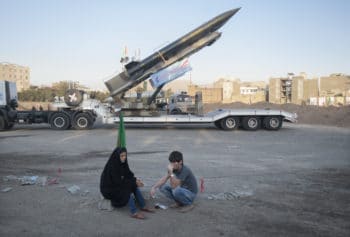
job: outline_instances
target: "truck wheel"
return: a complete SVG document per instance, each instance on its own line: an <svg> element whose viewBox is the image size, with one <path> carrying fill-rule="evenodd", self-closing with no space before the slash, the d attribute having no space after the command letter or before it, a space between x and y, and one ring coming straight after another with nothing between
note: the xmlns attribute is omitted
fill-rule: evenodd
<svg viewBox="0 0 350 237"><path fill-rule="evenodd" d="M52 129L59 130L65 130L69 128L70 124L70 120L68 115L64 113L60 112L54 114L53 115L50 120L50 124Z"/></svg>
<svg viewBox="0 0 350 237"><path fill-rule="evenodd" d="M83 113L79 113L74 117L73 122L72 124L74 128L78 130L89 129L92 127L93 123L93 121L89 114Z"/></svg>
<svg viewBox="0 0 350 237"><path fill-rule="evenodd" d="M14 124L15 123L8 123L6 127L6 129L10 129L13 128Z"/></svg>
<svg viewBox="0 0 350 237"><path fill-rule="evenodd" d="M177 114L181 114L181 110L179 109L174 109L169 113L173 115Z"/></svg>
<svg viewBox="0 0 350 237"><path fill-rule="evenodd" d="M283 121L282 123L282 118L278 116L268 116L270 117L265 117L263 121L264 128L266 128L268 130L279 130L281 128Z"/></svg>
<svg viewBox="0 0 350 237"><path fill-rule="evenodd" d="M245 130L254 131L260 128L260 119L258 117L252 116L247 116L249 117L244 117L242 121L242 125Z"/></svg>
<svg viewBox="0 0 350 237"><path fill-rule="evenodd" d="M0 131L4 131L6 128L7 127L6 124L4 117L1 115L0 116Z"/></svg>
<svg viewBox="0 0 350 237"><path fill-rule="evenodd" d="M233 117L227 117L221 120L221 128L224 130L233 130L237 128L238 128L239 120L237 118Z"/></svg>

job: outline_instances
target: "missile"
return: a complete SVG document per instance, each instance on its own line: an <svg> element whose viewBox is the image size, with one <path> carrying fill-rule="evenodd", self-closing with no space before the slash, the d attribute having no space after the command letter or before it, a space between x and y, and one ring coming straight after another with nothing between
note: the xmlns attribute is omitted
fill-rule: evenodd
<svg viewBox="0 0 350 237"><path fill-rule="evenodd" d="M234 15L241 9L237 8L225 12L217 16L169 44L144 59L140 61L133 61L125 65L123 71L119 74L104 82L109 91L111 96L116 96L124 93L128 90L136 86L140 83L147 79L153 74L197 52L206 46L210 46L220 38L221 33L217 31L220 28Z"/></svg>

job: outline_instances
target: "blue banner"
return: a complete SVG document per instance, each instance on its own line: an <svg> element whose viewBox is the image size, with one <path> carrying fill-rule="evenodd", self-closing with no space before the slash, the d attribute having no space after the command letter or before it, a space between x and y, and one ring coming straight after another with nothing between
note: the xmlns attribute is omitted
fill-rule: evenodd
<svg viewBox="0 0 350 237"><path fill-rule="evenodd" d="M150 82L153 88L156 88L172 81L182 76L187 72L192 70L192 67L190 66L188 58L185 59L170 66L152 75L151 76Z"/></svg>

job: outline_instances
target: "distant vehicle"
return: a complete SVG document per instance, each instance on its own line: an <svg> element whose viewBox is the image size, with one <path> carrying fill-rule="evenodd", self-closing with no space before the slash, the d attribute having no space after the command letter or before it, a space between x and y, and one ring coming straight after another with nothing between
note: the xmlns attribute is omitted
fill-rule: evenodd
<svg viewBox="0 0 350 237"><path fill-rule="evenodd" d="M180 93L182 94L176 94L171 96L169 100L168 111L169 109L170 114L182 114L195 113L195 106L192 100L191 96L190 96L185 93Z"/></svg>
<svg viewBox="0 0 350 237"><path fill-rule="evenodd" d="M97 115L93 109L88 108L81 106L83 101L83 92L81 91L72 89L68 91L64 99L66 103L59 103L55 106L55 110L48 111L44 110L38 110L34 109L25 111L17 111L16 109L18 105L16 85L14 82L4 81L0 81L0 131L10 129L16 124L23 124L46 123L50 124L52 129L59 130L64 130L72 127L76 129L87 129L92 127L96 119Z"/></svg>

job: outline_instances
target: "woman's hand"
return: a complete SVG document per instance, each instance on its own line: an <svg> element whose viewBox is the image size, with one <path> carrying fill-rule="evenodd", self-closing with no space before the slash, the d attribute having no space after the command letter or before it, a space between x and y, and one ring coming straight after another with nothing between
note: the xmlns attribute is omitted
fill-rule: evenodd
<svg viewBox="0 0 350 237"><path fill-rule="evenodd" d="M141 180L137 178L136 181L137 188L138 187L143 187L144 185L144 184Z"/></svg>

